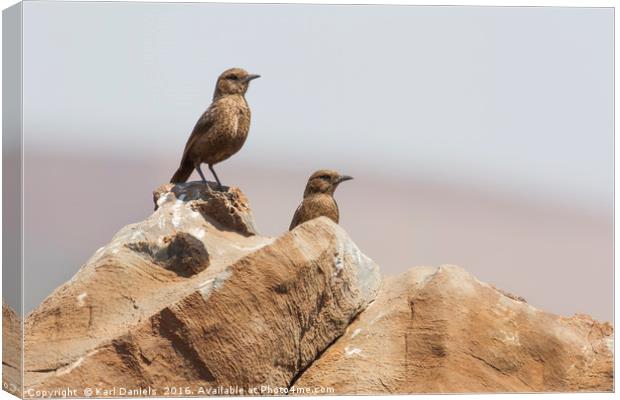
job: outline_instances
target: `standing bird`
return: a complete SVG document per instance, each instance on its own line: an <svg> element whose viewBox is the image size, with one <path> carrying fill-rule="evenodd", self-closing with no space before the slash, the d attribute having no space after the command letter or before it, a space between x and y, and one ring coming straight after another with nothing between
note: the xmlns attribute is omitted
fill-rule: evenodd
<svg viewBox="0 0 620 400"><path fill-rule="evenodd" d="M221 190L222 186L213 166L218 163L227 159L240 150L246 140L250 126L251 112L244 96L248 89L250 81L261 76L252 74L240 68L232 68L223 72L218 78L212 103L198 120L186 144L179 168L171 179L171 183L186 182L194 169L198 172L202 180L206 185L206 180L200 168L201 163L207 163Z"/></svg>
<svg viewBox="0 0 620 400"><path fill-rule="evenodd" d="M325 216L337 223L339 222L339 211L338 206L333 196L336 189L341 182L353 179L352 177L340 174L332 170L318 170L308 180L304 193L304 197L302 202L296 210L289 228L291 230L302 223L321 216Z"/></svg>

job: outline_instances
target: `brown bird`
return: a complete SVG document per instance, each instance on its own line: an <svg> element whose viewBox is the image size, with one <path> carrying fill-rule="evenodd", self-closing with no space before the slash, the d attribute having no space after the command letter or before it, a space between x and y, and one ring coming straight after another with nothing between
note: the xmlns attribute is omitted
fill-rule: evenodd
<svg viewBox="0 0 620 400"><path fill-rule="evenodd" d="M186 144L179 168L171 179L172 183L186 182L195 168L204 183L206 180L201 170L201 163L207 163L217 182L220 189L223 187L213 167L217 163L227 159L240 150L246 139L249 131L251 116L251 111L244 96L248 89L250 81L261 76L252 74L240 68L232 68L223 72L218 78L212 103L198 120Z"/></svg>
<svg viewBox="0 0 620 400"><path fill-rule="evenodd" d="M291 230L302 223L321 216L325 216L337 223L339 222L339 211L338 206L333 196L336 189L341 182L353 179L351 176L341 175L337 172L332 170L319 170L312 174L307 183L304 193L303 200L296 210L289 228Z"/></svg>

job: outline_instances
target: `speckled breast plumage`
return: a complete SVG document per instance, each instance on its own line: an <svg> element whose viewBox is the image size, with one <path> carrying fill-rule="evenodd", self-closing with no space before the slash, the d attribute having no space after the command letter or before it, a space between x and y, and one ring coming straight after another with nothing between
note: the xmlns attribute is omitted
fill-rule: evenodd
<svg viewBox="0 0 620 400"><path fill-rule="evenodd" d="M202 162L213 165L227 159L240 150L248 137L251 118L251 112L245 100L240 96L227 96L215 101L207 112L213 112L218 114L218 118L214 118L214 124L208 131L203 133L197 140L196 144L192 149L192 158L201 160Z"/></svg>

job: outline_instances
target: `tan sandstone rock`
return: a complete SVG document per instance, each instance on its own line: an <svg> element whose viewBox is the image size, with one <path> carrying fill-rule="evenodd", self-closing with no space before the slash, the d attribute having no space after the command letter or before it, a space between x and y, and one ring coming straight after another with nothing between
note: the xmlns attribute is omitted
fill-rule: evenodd
<svg viewBox="0 0 620 400"><path fill-rule="evenodd" d="M275 240L257 235L245 197L235 188L223 193L209 191L204 185L188 184L164 187L155 192L156 212L144 221L123 228L108 245L98 250L71 280L52 293L25 321L26 388L40 390L66 387L79 389L89 388L152 386L162 396L164 386L235 385L246 389L266 384L284 388L346 329L350 322L377 294L381 280L377 266L359 250L340 227L326 218L316 219Z"/></svg>
<svg viewBox="0 0 620 400"><path fill-rule="evenodd" d="M2 304L2 377L4 390L19 396L21 395L21 360L22 356L21 349L21 320L13 309L3 299Z"/></svg>
<svg viewBox="0 0 620 400"><path fill-rule="evenodd" d="M68 282L58 288L25 318L25 385L31 385L65 370L82 357L105 341L126 333L129 326L136 325L195 291L198 283L218 274L244 256L272 242L272 238L246 234L250 226L241 227L241 232L223 228L194 209L205 201L222 202L222 207L228 206L227 195L243 200L237 189L211 197L204 186L187 184L181 187L167 186L169 191L161 190L157 200L158 209L145 220L122 228L107 245L97 250L93 255ZM182 249L190 249L202 257L179 269L171 268ZM243 213L238 220L247 220L250 214L247 203L229 212ZM183 187L190 188L184 197Z"/></svg>
<svg viewBox="0 0 620 400"><path fill-rule="evenodd" d="M386 278L377 299L349 326L345 335L336 341L294 384L299 387L331 387L338 394L457 393L482 392L613 391L613 336L611 324L595 322L588 316L561 317L534 308L516 296L504 294L490 285L480 282L458 266L416 267L397 277Z"/></svg>
<svg viewBox="0 0 620 400"><path fill-rule="evenodd" d="M246 235L256 235L258 231L246 197L238 188L231 188L225 187L225 191L215 190L215 185L211 184L207 185L201 182L187 182L189 183L165 184L156 189L153 194L156 211L161 204L172 200L191 201L193 210L200 212L211 224L223 230L231 230Z"/></svg>
<svg viewBox="0 0 620 400"><path fill-rule="evenodd" d="M24 322L25 362L25 396L42 395L59 388L77 389L73 396L84 396L83 389L148 388L156 391L144 393L92 392L91 396L159 395L206 396L205 388L231 387L243 389L230 394L277 394L262 389L323 388L323 393L350 394L573 391L613 391L613 327L582 315L566 318L543 312L527 304L524 299L478 281L458 266L420 267L382 281L377 266L359 250L343 229L325 217L310 221L275 239L259 235L245 195L235 187L219 192L197 182L177 185L163 185L154 192L155 212L145 220L121 229L107 245L96 251L71 280L54 291ZM16 315L3 306L3 322L11 332L20 327ZM2 371L5 382L19 378L19 369L9 362ZM18 346L14 334L4 340L10 346Z"/></svg>

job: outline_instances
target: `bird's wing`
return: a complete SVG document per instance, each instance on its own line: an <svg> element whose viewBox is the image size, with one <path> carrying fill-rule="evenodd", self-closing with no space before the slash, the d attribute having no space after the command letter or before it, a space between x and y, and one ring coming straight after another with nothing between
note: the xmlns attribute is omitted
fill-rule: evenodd
<svg viewBox="0 0 620 400"><path fill-rule="evenodd" d="M187 141L182 158L182 164L188 155L189 151L198 138L202 135L207 133L212 126L213 126L217 116L220 112L219 108L216 103L212 103L210 107L203 113L196 123Z"/></svg>
<svg viewBox="0 0 620 400"><path fill-rule="evenodd" d="M294 214L293 218L289 227L289 230L291 230L299 224L301 216L301 210L303 206L303 201L297 208Z"/></svg>

